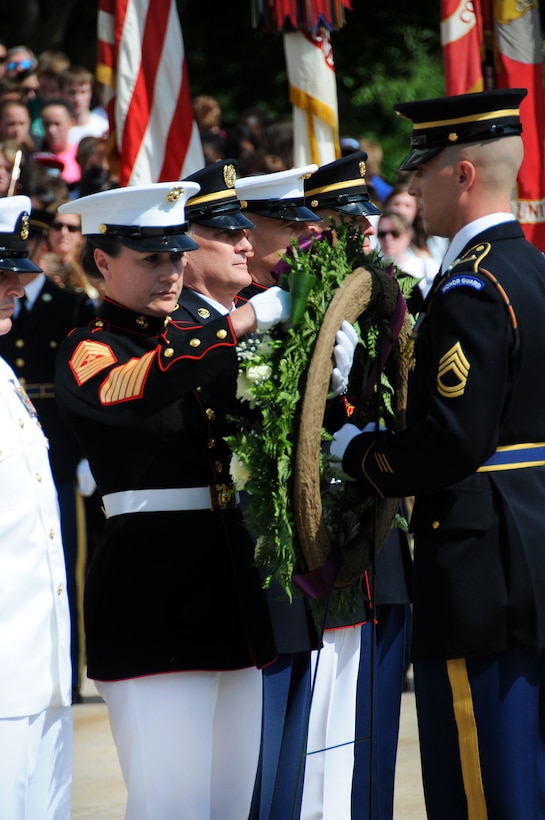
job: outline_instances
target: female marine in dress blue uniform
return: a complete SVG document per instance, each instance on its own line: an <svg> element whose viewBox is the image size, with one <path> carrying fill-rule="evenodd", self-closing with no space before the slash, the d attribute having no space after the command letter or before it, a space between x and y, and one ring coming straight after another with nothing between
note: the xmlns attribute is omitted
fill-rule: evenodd
<svg viewBox="0 0 545 820"><path fill-rule="evenodd" d="M234 393L237 367L235 347L238 334L254 330L268 327L287 316L287 295L268 294L266 321L259 303L241 308L236 317L221 317L203 327L170 321L180 295L184 251L197 247L185 234L184 205L186 197L198 192L198 184L188 182L110 191L77 200L62 208L82 215L82 231L88 236L87 265L92 258L106 280L106 295L98 317L88 328L75 330L59 350L57 394L68 421L86 452L103 501L107 518L104 536L89 570L85 602L88 672L107 701L113 734L128 791L127 818L166 820L180 816L240 820L249 809L258 757L261 721L261 668L272 662L276 654L264 596L253 562L253 550L229 478L228 454L211 400L203 412L193 395L202 389L221 400Z"/></svg>

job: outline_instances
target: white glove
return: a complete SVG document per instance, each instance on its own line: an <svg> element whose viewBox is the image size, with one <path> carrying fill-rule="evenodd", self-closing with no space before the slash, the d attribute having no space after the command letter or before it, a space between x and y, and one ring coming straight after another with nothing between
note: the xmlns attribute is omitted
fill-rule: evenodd
<svg viewBox="0 0 545 820"><path fill-rule="evenodd" d="M375 422L369 422L363 429L359 429L357 426L350 423L345 423L339 430L334 433L332 441L330 445L330 454L338 459L342 462L346 449L354 437L363 433L374 432L378 431ZM378 430L387 430L383 425L379 425Z"/></svg>
<svg viewBox="0 0 545 820"><path fill-rule="evenodd" d="M342 461L345 452L351 440L363 432L357 426L350 423L345 423L339 430L334 433L332 441L330 445L330 454Z"/></svg>
<svg viewBox="0 0 545 820"><path fill-rule="evenodd" d="M388 428L379 423L378 428L375 422L368 422L361 431L362 433L375 432L378 430L380 431L384 431Z"/></svg>
<svg viewBox="0 0 545 820"><path fill-rule="evenodd" d="M335 360L335 364L331 376L330 389L334 398L346 392L348 386L349 376L352 367L354 355L358 342L358 337L354 328L347 320L342 322L341 328L336 334L336 344L333 351Z"/></svg>
<svg viewBox="0 0 545 820"><path fill-rule="evenodd" d="M276 286L273 286L249 299L249 304L251 304L255 313L257 322L257 332L264 332L279 323L289 319L291 302L290 293Z"/></svg>
<svg viewBox="0 0 545 820"><path fill-rule="evenodd" d="M82 459L78 464L76 469L77 487L78 493L84 497L90 497L94 492L97 486L93 476L87 459Z"/></svg>

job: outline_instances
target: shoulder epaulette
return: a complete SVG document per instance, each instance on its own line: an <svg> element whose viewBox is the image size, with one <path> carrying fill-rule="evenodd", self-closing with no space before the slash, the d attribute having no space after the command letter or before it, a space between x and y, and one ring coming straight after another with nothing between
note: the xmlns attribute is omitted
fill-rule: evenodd
<svg viewBox="0 0 545 820"><path fill-rule="evenodd" d="M514 333L515 341L511 356L514 357L518 351L519 345L519 335L517 318L509 297L507 293L497 278L481 264L491 250L492 245L487 242L477 244L468 250L451 264L445 274L436 284L428 305L428 312L434 294L438 292L445 294L458 287L469 287L477 291L484 289L486 280L490 281L497 289L506 307Z"/></svg>
<svg viewBox="0 0 545 820"><path fill-rule="evenodd" d="M97 318L91 322L89 326L92 330L103 330L109 328L109 323L106 323L104 319L100 318Z"/></svg>
<svg viewBox="0 0 545 820"><path fill-rule="evenodd" d="M492 247L490 243L487 242L483 243L479 243L466 251L463 256L459 257L448 267L447 276L458 267L470 267L477 273L482 261L489 253Z"/></svg>

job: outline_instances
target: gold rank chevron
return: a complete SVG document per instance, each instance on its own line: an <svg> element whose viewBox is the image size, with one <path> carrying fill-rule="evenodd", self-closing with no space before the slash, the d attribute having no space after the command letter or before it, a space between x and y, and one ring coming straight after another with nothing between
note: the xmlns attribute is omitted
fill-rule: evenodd
<svg viewBox="0 0 545 820"><path fill-rule="evenodd" d="M377 451L374 455L375 460L379 470L385 473L392 473L394 472L385 454Z"/></svg>
<svg viewBox="0 0 545 820"><path fill-rule="evenodd" d="M141 397L146 379L153 359L156 355L156 351L152 350L139 358L134 358L122 365L111 370L100 389L99 397L102 405L110 405Z"/></svg>
<svg viewBox="0 0 545 820"><path fill-rule="evenodd" d="M114 364L117 360L110 346L100 342L90 341L86 340L77 345L69 363L70 367L79 386L83 384L98 373Z"/></svg>
<svg viewBox="0 0 545 820"><path fill-rule="evenodd" d="M470 364L464 353L460 342L456 342L440 359L437 377L437 387L439 394L446 398L453 398L462 396L466 387ZM445 383L445 378L448 374L454 375L457 381L453 385Z"/></svg>

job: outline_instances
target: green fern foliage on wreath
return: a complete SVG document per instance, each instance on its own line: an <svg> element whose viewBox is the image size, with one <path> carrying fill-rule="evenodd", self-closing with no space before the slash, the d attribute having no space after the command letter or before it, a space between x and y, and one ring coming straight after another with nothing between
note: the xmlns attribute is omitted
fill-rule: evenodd
<svg viewBox="0 0 545 820"><path fill-rule="evenodd" d="M249 494L244 516L250 531L257 535L255 562L266 570L265 586L275 579L290 598L299 593L292 580L294 574L306 571L294 521L292 479L299 414L306 376L319 330L332 297L346 276L358 266L384 271L387 267L376 253L364 254L362 233L354 221L335 224L336 242L319 235L309 248L303 251L295 242L283 258L286 265L280 284L291 289L292 308L300 313L298 320L279 330L275 329L265 336L249 336L238 345L239 367L237 393L242 409L233 433L226 439L232 451L231 474L237 488ZM380 334L389 331L387 323L371 313L359 321L360 342L365 356L371 363L378 355ZM383 372L377 394L380 398L379 422L389 429L394 425L393 387ZM338 533L338 521L343 505L342 486L324 496L324 518ZM330 608L338 618L351 612L361 585L357 589L335 590ZM340 528L348 538L353 535L360 523L360 511L350 507ZM339 467L322 455L322 474L325 485L339 483ZM304 293L297 306L294 294L302 286ZM321 440L325 443L332 438L323 427ZM409 293L405 279L402 287ZM370 501L362 500L363 507Z"/></svg>

